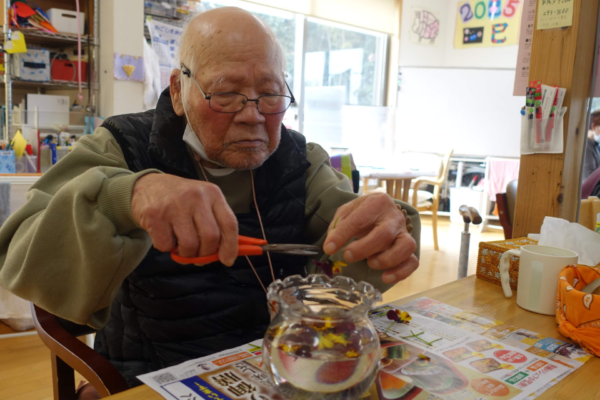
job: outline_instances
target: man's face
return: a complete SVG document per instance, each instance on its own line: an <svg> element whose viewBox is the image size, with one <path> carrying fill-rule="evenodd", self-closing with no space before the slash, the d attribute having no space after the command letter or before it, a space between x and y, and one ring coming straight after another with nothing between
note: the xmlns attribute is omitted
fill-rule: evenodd
<svg viewBox="0 0 600 400"><path fill-rule="evenodd" d="M193 82L187 82L187 93L183 93L183 102L191 127L202 143L209 158L225 166L237 169L253 169L259 167L279 146L281 124L284 114L266 115L259 113L255 102L248 102L242 110L236 113L221 113L213 110ZM191 71L195 79L206 95L221 92L231 92L244 94L251 99L255 99L264 94L279 94L289 95L284 82L281 63L273 44L257 42L250 44L246 43L243 47L230 45L220 48L214 46L202 54L211 54L208 62L198 61L199 67ZM181 80L192 79L182 74Z"/></svg>

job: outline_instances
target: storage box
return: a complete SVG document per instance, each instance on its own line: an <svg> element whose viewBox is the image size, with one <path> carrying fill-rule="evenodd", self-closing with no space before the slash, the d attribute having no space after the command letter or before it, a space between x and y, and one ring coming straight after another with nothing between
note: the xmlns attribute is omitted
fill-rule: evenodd
<svg viewBox="0 0 600 400"><path fill-rule="evenodd" d="M15 158L15 152L12 150L0 150L0 173L16 173Z"/></svg>
<svg viewBox="0 0 600 400"><path fill-rule="evenodd" d="M78 82L77 69L78 65L78 61L62 60L57 60L52 61L51 70L51 76L53 81L59 81ZM81 62L81 81L83 82L87 81L87 62Z"/></svg>
<svg viewBox="0 0 600 400"><path fill-rule="evenodd" d="M56 8L50 8L46 13L51 23L59 32L63 33L78 34L77 17L77 12L69 10L60 9ZM79 31L83 36L84 32L85 14L81 11L79 14Z"/></svg>
<svg viewBox="0 0 600 400"><path fill-rule="evenodd" d="M501 286L501 281L499 267L500 260L504 252L513 249L518 249L525 245L536 245L537 241L526 238L516 238L507 240L487 242L480 242L477 263L476 274L477 278ZM519 263L519 256L511 256L509 272L510 280L510 286L513 290L517 290Z"/></svg>
<svg viewBox="0 0 600 400"><path fill-rule="evenodd" d="M46 49L29 48L27 53L17 53L12 56L13 75L21 80L26 81L46 82L50 80L50 52Z"/></svg>

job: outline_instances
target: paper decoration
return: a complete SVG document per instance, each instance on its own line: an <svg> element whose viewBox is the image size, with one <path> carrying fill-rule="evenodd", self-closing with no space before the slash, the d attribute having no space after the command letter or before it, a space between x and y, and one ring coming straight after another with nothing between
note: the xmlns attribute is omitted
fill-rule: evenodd
<svg viewBox="0 0 600 400"><path fill-rule="evenodd" d="M172 70L179 67L179 61L177 56L183 28L152 20L146 22L150 33L152 43L152 47L159 57L159 61L161 77L161 91L170 85L170 75Z"/></svg>
<svg viewBox="0 0 600 400"><path fill-rule="evenodd" d="M11 40L5 42L4 48L6 52L10 54L21 53L26 53L27 49L25 39L23 34L19 31L14 31L11 36Z"/></svg>
<svg viewBox="0 0 600 400"><path fill-rule="evenodd" d="M27 143L20 130L18 130L13 138L11 142L12 149L14 150L16 159L19 160L22 156L25 151L25 150Z"/></svg>
<svg viewBox="0 0 600 400"><path fill-rule="evenodd" d="M515 74L515 79L513 91L513 96L526 96L526 88L529 82L529 75L531 52L535 18L536 0L524 0L521 19L519 42L519 47L517 59L517 64Z"/></svg>
<svg viewBox="0 0 600 400"><path fill-rule="evenodd" d="M440 19L437 13L418 7L411 7L412 24L409 33L409 40L415 44L433 46L439 44L440 24Z"/></svg>
<svg viewBox="0 0 600 400"><path fill-rule="evenodd" d="M143 57L133 56L114 53L114 78L118 80L141 82L144 82L144 62Z"/></svg>
<svg viewBox="0 0 600 400"><path fill-rule="evenodd" d="M572 26L574 0L563 1L551 0L538 0L537 26L536 29L539 30Z"/></svg>
<svg viewBox="0 0 600 400"><path fill-rule="evenodd" d="M494 47L511 45L515 45L518 41L521 6L522 0L467 0L458 2L454 48Z"/></svg>

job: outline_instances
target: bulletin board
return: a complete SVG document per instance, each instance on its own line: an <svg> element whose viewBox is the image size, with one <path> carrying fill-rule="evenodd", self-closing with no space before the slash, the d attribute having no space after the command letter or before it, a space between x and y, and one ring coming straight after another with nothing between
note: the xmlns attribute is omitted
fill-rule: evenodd
<svg viewBox="0 0 600 400"><path fill-rule="evenodd" d="M521 11L523 0L467 0L458 2L454 43L455 49L464 49L480 47L496 47L514 45L518 44Z"/></svg>

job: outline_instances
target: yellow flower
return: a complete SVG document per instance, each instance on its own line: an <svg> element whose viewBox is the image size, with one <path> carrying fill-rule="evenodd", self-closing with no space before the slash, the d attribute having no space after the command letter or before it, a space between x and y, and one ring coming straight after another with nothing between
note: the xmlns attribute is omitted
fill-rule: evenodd
<svg viewBox="0 0 600 400"><path fill-rule="evenodd" d="M406 322L407 322L413 319L412 318L408 312L404 311L403 311L400 313L399 314L401 321Z"/></svg>
<svg viewBox="0 0 600 400"><path fill-rule="evenodd" d="M345 346L349 343L349 341L345 339L343 335L336 334L332 333L328 333L325 337L333 342L337 344L341 344Z"/></svg>
<svg viewBox="0 0 600 400"><path fill-rule="evenodd" d="M360 355L358 353L353 350L350 350L345 353L346 357L351 358L356 358Z"/></svg>
<svg viewBox="0 0 600 400"><path fill-rule="evenodd" d="M311 327L318 331L322 331L333 328L334 327L332 323L330 321L333 319L329 317L325 317L327 318L324 318L324 323L320 322L315 324Z"/></svg>
<svg viewBox="0 0 600 400"><path fill-rule="evenodd" d="M319 346L319 350L333 348L333 347L335 343L330 339L324 336L320 335Z"/></svg>
<svg viewBox="0 0 600 400"><path fill-rule="evenodd" d="M288 353L294 353L298 348L299 350L300 346L291 346L284 344L279 344L278 348Z"/></svg>

